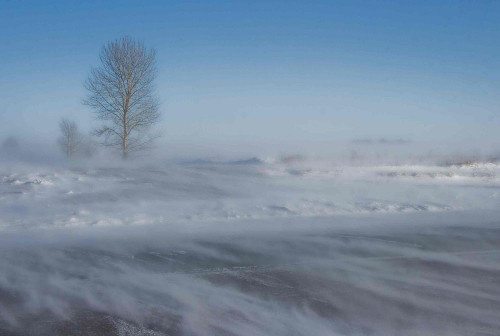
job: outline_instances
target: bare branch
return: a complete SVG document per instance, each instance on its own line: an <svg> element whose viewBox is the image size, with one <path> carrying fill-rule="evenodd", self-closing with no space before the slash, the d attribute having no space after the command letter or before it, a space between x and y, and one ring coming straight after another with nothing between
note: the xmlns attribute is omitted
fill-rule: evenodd
<svg viewBox="0 0 500 336"><path fill-rule="evenodd" d="M63 118L59 124L61 135L59 139L58 138L58 143L60 147L64 154L68 157L73 157L80 149L82 142L82 136L77 127L76 123L67 119Z"/></svg>
<svg viewBox="0 0 500 336"><path fill-rule="evenodd" d="M83 103L90 107L98 119L103 122L103 126L93 132L96 136L104 138L103 145L119 148L124 158L133 152L146 149L157 137L149 134L152 126L159 121L160 116L158 100L154 93L154 82L156 75L155 50L146 49L142 42L136 41L128 37L123 37L104 46L100 55L100 67L91 69L89 76L84 85L89 93Z"/></svg>

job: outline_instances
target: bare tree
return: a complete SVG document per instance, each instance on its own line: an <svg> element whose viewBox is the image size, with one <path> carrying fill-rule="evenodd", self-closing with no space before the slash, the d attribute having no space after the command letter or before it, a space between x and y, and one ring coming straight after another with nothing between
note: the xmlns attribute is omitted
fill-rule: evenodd
<svg viewBox="0 0 500 336"><path fill-rule="evenodd" d="M59 124L61 135L58 140L60 147L64 154L68 157L73 157L80 149L82 142L82 136L77 127L76 123L67 119L63 118Z"/></svg>
<svg viewBox="0 0 500 336"><path fill-rule="evenodd" d="M88 95L83 104L92 108L99 120L103 121L103 126L93 133L104 138L103 145L119 148L124 159L131 153L146 149L156 137L150 133L151 128L160 118L158 100L154 93L154 81L156 76L155 55L155 50L146 48L142 42L136 41L128 37L124 37L114 41L110 42L102 48L100 56L100 67L92 68L85 85Z"/></svg>

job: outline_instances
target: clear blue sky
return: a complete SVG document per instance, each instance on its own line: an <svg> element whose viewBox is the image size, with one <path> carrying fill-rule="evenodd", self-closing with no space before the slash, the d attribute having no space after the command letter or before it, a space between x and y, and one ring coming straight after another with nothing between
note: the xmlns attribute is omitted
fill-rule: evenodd
<svg viewBox="0 0 500 336"><path fill-rule="evenodd" d="M97 64L99 49L108 41L127 34L158 50L158 93L163 103L162 142L169 146L247 148L257 152L275 148L282 150L325 148L356 138L404 138L420 143L430 142L477 146L496 146L500 144L500 1L163 1L20 1L1 0L0 12L0 139L10 134L27 134L34 139L53 142L57 135L57 121L63 116L77 120L83 130L90 130L94 123L92 113L80 103L85 94L82 84L91 66Z"/></svg>

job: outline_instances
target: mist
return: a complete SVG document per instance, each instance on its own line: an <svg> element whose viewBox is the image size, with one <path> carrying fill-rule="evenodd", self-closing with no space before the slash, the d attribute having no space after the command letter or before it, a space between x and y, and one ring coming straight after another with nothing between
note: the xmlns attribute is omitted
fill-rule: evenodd
<svg viewBox="0 0 500 336"><path fill-rule="evenodd" d="M116 149L103 147L82 128L82 134L93 150L67 158L57 145L55 136L45 141L19 133L6 136L0 147L0 335L327 335L494 335L499 330L500 290L497 279L500 274L500 251L499 210L500 167L498 151L419 141L395 137L363 137L334 142L320 150L312 150L314 141L298 146L287 144L260 146L258 138L250 145L190 142L165 144L164 138L147 150L124 160Z"/></svg>

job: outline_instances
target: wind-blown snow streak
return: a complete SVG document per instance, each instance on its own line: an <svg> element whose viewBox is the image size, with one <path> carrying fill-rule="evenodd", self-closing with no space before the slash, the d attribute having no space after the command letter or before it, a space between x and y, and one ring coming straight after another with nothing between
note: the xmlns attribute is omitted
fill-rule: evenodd
<svg viewBox="0 0 500 336"><path fill-rule="evenodd" d="M443 211L461 209L495 208L498 204L498 188L500 184L500 167L494 164L472 167L425 167L420 166L378 167L334 167L274 164L252 165L224 165L202 164L198 165L179 165L166 167L61 169L11 167L0 172L0 228L54 226L142 224L155 223L302 216L326 216L342 214L367 214L381 212Z"/></svg>
<svg viewBox="0 0 500 336"><path fill-rule="evenodd" d="M196 163L162 166L87 168L78 169L25 166L4 166L0 171L0 335L405 335L495 335L500 329L500 234L497 166L467 167L396 166L388 167L335 167L311 162L295 164L250 162L245 164Z"/></svg>

